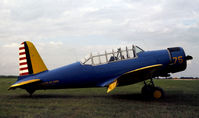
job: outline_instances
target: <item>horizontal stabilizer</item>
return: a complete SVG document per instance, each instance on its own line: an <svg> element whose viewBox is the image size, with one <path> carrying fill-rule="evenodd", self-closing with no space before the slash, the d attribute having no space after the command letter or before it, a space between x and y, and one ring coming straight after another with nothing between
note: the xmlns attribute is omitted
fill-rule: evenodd
<svg viewBox="0 0 199 118"><path fill-rule="evenodd" d="M12 85L10 86L9 90L12 89L14 89L18 87L22 87L22 86L31 84L36 83L42 81L39 79L29 79L25 80L26 79L19 81L18 81Z"/></svg>

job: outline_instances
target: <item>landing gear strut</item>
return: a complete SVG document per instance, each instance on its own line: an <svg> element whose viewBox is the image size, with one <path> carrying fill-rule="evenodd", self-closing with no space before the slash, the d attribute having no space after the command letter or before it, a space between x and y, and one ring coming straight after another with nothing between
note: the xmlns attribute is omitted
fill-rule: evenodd
<svg viewBox="0 0 199 118"><path fill-rule="evenodd" d="M151 78L149 82L144 81L144 85L145 84L143 87L141 91L142 95L146 98L153 99L160 99L164 97L164 93L163 89L159 87L155 87L154 84L153 80Z"/></svg>

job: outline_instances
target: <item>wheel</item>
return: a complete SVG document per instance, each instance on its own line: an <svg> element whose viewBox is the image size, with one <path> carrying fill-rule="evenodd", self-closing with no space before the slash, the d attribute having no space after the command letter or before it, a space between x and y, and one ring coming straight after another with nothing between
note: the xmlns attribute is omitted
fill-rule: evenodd
<svg viewBox="0 0 199 118"><path fill-rule="evenodd" d="M149 99L157 99L155 100L160 99L164 98L164 93L163 89L159 88L161 87L156 87L149 85L145 85L142 89L142 91L141 91L144 98Z"/></svg>
<svg viewBox="0 0 199 118"><path fill-rule="evenodd" d="M154 99L160 99L164 98L164 92L162 88L158 87L154 87L153 89L152 96Z"/></svg>

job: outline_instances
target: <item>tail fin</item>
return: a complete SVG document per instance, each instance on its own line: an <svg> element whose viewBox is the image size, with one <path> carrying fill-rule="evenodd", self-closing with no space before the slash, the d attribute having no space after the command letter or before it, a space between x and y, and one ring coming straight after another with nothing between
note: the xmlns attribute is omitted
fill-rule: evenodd
<svg viewBox="0 0 199 118"><path fill-rule="evenodd" d="M48 70L42 59L39 54L35 47L31 42L27 41L26 41L22 43L21 44L19 48L19 75L21 76L35 74Z"/></svg>

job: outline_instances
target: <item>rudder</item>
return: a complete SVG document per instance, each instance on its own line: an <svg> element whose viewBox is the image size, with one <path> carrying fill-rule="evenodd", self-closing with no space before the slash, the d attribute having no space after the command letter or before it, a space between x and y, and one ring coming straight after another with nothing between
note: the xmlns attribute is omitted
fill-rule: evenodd
<svg viewBox="0 0 199 118"><path fill-rule="evenodd" d="M19 75L22 76L26 75L35 74L48 70L46 66L43 61L34 45L30 42L28 41L26 41L22 43L21 44L19 48Z"/></svg>

